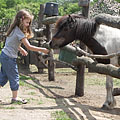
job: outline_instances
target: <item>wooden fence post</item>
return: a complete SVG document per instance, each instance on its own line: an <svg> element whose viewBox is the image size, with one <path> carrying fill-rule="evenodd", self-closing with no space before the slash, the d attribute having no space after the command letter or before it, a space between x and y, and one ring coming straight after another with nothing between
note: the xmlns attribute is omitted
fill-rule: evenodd
<svg viewBox="0 0 120 120"><path fill-rule="evenodd" d="M44 8L45 10L44 4L40 4L40 10L38 16L38 26L39 28L43 27L42 21L44 17Z"/></svg>
<svg viewBox="0 0 120 120"><path fill-rule="evenodd" d="M55 81L54 72L54 64L53 60L48 60L48 77L49 81ZM51 24L47 25L46 26L46 31L47 31L46 35L47 41L50 41L52 38L52 31ZM51 50L49 54L50 54L51 58L53 58L53 51Z"/></svg>
<svg viewBox="0 0 120 120"><path fill-rule="evenodd" d="M82 97L84 94L84 73L85 69L84 65L81 65L76 68L78 68L77 73L76 80L76 84L75 95ZM82 6L82 15L86 17L88 17L89 13L89 0L83 0L79 0L79 6ZM80 48L84 49L85 51L86 47L81 41L80 44ZM86 1L86 3L84 2Z"/></svg>
<svg viewBox="0 0 120 120"><path fill-rule="evenodd" d="M40 4L40 10L38 16L38 28L42 28L43 26L42 21L44 17L44 11L45 7L44 4ZM44 71L43 67L40 66L43 66L41 61L39 61L39 63L37 67L38 67L38 72L40 73L44 73ZM40 40L39 39L38 46L41 46Z"/></svg>

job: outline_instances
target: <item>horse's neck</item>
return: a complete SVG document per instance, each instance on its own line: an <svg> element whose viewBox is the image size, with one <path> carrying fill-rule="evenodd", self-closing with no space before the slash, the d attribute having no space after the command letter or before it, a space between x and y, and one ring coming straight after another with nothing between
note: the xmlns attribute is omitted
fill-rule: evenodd
<svg viewBox="0 0 120 120"><path fill-rule="evenodd" d="M91 38L83 41L86 46L95 54L99 54L106 55L107 53L106 49L104 48L106 47L104 47L100 44L93 38Z"/></svg>
<svg viewBox="0 0 120 120"><path fill-rule="evenodd" d="M107 52L104 46L103 46L99 43L97 43L99 42L92 37L95 35L97 28L97 23L96 25L95 21L87 20L89 19L85 19L81 20L83 19L78 19L77 22L76 37L76 39L78 39L84 43L93 53L94 54L106 55L107 53ZM110 63L110 60L97 59L98 62L105 63Z"/></svg>
<svg viewBox="0 0 120 120"><path fill-rule="evenodd" d="M90 20L86 19L78 19L77 22L76 37L76 38L80 40L89 47L94 54L107 54L107 53L104 47L97 42L98 41L93 38L93 37L95 34L98 26L97 25L95 22L95 21Z"/></svg>
<svg viewBox="0 0 120 120"><path fill-rule="evenodd" d="M106 47L104 47L97 42L94 38L89 38L91 39L84 40L83 43L94 53L92 54L106 55L107 53L106 49L104 48ZM108 59L97 59L98 62L106 64L106 63L109 64L110 62L110 60Z"/></svg>

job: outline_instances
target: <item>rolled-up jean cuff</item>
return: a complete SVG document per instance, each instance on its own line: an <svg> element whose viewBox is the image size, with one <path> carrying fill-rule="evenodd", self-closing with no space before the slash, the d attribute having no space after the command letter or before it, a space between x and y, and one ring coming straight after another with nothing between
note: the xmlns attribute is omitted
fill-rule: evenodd
<svg viewBox="0 0 120 120"><path fill-rule="evenodd" d="M1 84L0 84L1 87L5 86Z"/></svg>
<svg viewBox="0 0 120 120"><path fill-rule="evenodd" d="M19 88L19 86L15 88L11 88L11 91L17 91Z"/></svg>

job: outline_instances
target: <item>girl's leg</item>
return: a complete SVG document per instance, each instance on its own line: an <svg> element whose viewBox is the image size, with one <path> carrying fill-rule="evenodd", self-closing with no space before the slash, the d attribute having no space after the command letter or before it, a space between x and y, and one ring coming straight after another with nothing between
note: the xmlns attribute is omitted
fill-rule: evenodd
<svg viewBox="0 0 120 120"><path fill-rule="evenodd" d="M12 99L17 99L18 91L16 90L17 91L12 91Z"/></svg>
<svg viewBox="0 0 120 120"><path fill-rule="evenodd" d="M2 101L0 98L0 103ZM1 85L0 88L2 87Z"/></svg>
<svg viewBox="0 0 120 120"><path fill-rule="evenodd" d="M6 74L4 70L4 68L5 67L1 66L0 75L0 88L5 85L8 81L8 79Z"/></svg>
<svg viewBox="0 0 120 120"><path fill-rule="evenodd" d="M14 98L12 99L17 98L17 94L19 87L19 78L18 67L16 61L16 59L9 58L8 64L9 62L8 67L7 71L6 69L7 76L9 80L10 86L12 93L12 98Z"/></svg>

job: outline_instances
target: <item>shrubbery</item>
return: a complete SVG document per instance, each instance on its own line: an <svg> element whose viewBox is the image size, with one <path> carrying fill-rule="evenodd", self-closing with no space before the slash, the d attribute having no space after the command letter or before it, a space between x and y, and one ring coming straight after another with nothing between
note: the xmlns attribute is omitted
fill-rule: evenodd
<svg viewBox="0 0 120 120"><path fill-rule="evenodd" d="M11 19L12 19L14 15L15 17L15 15L18 10L25 8L32 12L33 16L34 14L34 19L37 19L40 7L40 4L43 4L47 2L57 2L59 5L59 15L64 16L62 15L74 13L78 11L80 11L81 8L78 5L78 0L0 0L0 21L2 18ZM93 4L99 0L93 0L92 4ZM120 2L120 0L115 0L118 2Z"/></svg>

